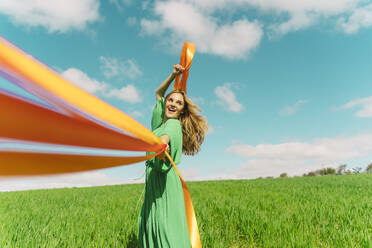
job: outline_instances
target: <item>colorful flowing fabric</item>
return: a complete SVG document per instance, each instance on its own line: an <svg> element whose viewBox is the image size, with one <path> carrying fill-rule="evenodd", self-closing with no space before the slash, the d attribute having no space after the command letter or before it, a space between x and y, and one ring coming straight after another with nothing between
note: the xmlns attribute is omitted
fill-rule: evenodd
<svg viewBox="0 0 372 248"><path fill-rule="evenodd" d="M0 138L23 142L37 142L41 144L96 148L143 152L153 152L153 154L134 157L122 156L106 156L18 150L0 150L0 176L30 175L53 174L93 170L131 164L150 159L165 151L166 146L156 135L129 116L98 98L84 91L70 83L53 71L23 52L7 41L0 37L0 76L12 83L17 85L48 103L49 105L39 103L0 89L0 102L2 117L0 123ZM183 179L169 154L165 153L179 175L184 193L188 229L192 247L201 247L200 239L195 216L189 192Z"/></svg>
<svg viewBox="0 0 372 248"><path fill-rule="evenodd" d="M187 81L189 73L189 69L190 69L195 52L196 48L194 44L194 43L185 42L181 53L180 60L180 65L181 65L185 68L184 72L180 75L177 76L175 82L174 86L174 90L178 90L179 89L187 93L186 90ZM181 78L182 75L182 80Z"/></svg>

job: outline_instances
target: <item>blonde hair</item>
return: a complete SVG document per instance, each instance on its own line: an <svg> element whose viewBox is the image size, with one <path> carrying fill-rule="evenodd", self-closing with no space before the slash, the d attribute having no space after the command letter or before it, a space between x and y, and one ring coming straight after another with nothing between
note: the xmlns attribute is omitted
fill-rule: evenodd
<svg viewBox="0 0 372 248"><path fill-rule="evenodd" d="M209 126L206 118L198 113L201 111L187 96L182 90L174 90L168 94L165 98L165 102L170 95L174 93L179 93L183 95L184 101L184 107L179 116L179 121L181 122L183 138L183 145L182 150L184 154L189 155L194 155L200 151L200 147L204 140L207 131Z"/></svg>

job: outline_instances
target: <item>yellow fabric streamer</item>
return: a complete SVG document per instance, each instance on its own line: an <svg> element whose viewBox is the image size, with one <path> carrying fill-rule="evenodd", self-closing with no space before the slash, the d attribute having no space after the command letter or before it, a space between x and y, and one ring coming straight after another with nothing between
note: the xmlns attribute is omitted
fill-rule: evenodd
<svg viewBox="0 0 372 248"><path fill-rule="evenodd" d="M120 165L126 165L135 163L150 159L160 153L160 152L146 156L132 157L97 156L91 155L45 153L41 153L21 151L0 151L0 176L23 176L36 175L57 174L64 173L79 172L100 169L114 167Z"/></svg>
<svg viewBox="0 0 372 248"><path fill-rule="evenodd" d="M0 137L38 142L66 145L107 149L112 149L132 151L158 151L163 150L165 144L159 144L151 145L144 141L139 139L105 127L93 122L68 116L34 103L28 102L20 98L10 95L5 94L0 91L0 106L7 106L1 111L2 115L0 123Z"/></svg>
<svg viewBox="0 0 372 248"><path fill-rule="evenodd" d="M60 106L68 111L73 111L60 103L57 99L64 101L69 105L75 107L80 111L97 118L112 125L124 130L145 141L150 144L162 144L161 140L149 130L145 127L124 113L96 97L88 93L74 85L68 82L52 70L41 64L14 47L10 46L4 39L0 39L0 65L12 74L25 79L32 83L33 88L32 93L52 104ZM77 115L81 115L78 111L73 113ZM47 94L41 94L42 91L49 93Z"/></svg>

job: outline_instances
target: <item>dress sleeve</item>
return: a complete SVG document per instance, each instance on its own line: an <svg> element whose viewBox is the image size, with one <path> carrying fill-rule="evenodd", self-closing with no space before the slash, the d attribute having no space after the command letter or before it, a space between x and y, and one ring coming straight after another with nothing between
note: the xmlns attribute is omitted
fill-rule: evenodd
<svg viewBox="0 0 372 248"><path fill-rule="evenodd" d="M163 121L164 111L164 97L162 97L162 98L156 101L156 104L153 110L151 125L152 131L156 129L161 125Z"/></svg>
<svg viewBox="0 0 372 248"><path fill-rule="evenodd" d="M175 119L168 119L165 124L165 126L163 130L159 135L159 136L166 135L169 137L170 141L169 145L170 147L170 154L175 164L179 164L181 160L182 150L182 129L179 120ZM158 171L163 172L163 173L169 171L172 167L171 163L170 162L167 157L165 162L157 158L155 158L155 160L153 164L153 168Z"/></svg>

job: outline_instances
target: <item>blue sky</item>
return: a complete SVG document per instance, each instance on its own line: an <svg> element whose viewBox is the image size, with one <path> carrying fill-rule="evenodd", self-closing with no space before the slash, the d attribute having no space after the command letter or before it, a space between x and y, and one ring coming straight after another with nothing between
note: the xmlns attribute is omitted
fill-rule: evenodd
<svg viewBox="0 0 372 248"><path fill-rule="evenodd" d="M278 176L282 171L292 175L301 175L305 172L327 166L335 167L346 162L349 168L367 166L372 160L372 91L370 86L372 77L372 4L367 1L336 0L331 2L313 0L299 1L281 0L257 1L253 0L179 1L149 1L113 0L55 1L42 2L34 1L0 1L0 34L21 48L60 73L69 80L127 113L149 128L152 109L155 100L154 91L172 70L172 65L179 62L183 41L193 41L197 48L188 82L188 94L200 107L210 123L211 129L199 154L193 157L183 156L180 167L186 179L193 180L224 178L250 178L270 176ZM93 185L126 182L141 176L144 170L144 163L81 174L8 182L8 185L35 184L62 184L67 181L73 186L81 183L81 178L86 178L85 185ZM1 80L0 87L23 94L20 90Z"/></svg>

